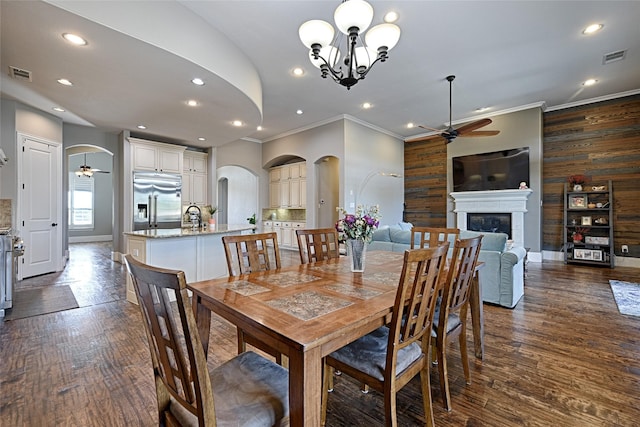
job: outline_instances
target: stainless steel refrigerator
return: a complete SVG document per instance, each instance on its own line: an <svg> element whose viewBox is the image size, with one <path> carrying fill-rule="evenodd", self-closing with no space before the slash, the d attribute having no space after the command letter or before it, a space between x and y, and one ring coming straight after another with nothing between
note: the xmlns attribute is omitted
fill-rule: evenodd
<svg viewBox="0 0 640 427"><path fill-rule="evenodd" d="M181 175L149 172L134 172L133 187L134 215L133 222L135 230L180 228L182 222L181 201L182 179Z"/></svg>

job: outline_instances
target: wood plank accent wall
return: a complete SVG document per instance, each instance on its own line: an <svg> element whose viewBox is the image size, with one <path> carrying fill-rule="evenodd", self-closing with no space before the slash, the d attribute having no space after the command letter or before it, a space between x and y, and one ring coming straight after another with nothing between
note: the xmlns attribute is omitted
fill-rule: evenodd
<svg viewBox="0 0 640 427"><path fill-rule="evenodd" d="M594 184L612 179L613 183L614 201L614 230L615 252L620 256L622 244L630 245L631 256L637 256L635 252L640 250L640 95L626 97L567 109L544 113L543 148L543 233L542 250L560 251L562 246L563 187L569 175L582 174L591 176ZM447 175L447 145L440 141L419 143L405 144L404 154L405 170L405 221L422 226L446 226Z"/></svg>
<svg viewBox="0 0 640 427"><path fill-rule="evenodd" d="M632 246L640 245L640 95L627 97L556 111L544 113L543 148L543 250L559 251L562 245L563 189L569 175L583 174L591 177L594 186L612 179L614 205L613 203L615 253L620 256L622 243Z"/></svg>
<svg viewBox="0 0 640 427"><path fill-rule="evenodd" d="M404 220L418 226L446 227L447 191L447 149L444 140L406 144L404 149L405 203Z"/></svg>

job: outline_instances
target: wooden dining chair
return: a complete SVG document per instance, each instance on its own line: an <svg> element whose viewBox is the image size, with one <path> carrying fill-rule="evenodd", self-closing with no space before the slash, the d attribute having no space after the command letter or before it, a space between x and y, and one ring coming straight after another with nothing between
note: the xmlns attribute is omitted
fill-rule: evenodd
<svg viewBox="0 0 640 427"><path fill-rule="evenodd" d="M390 323L366 335L325 357L324 365L322 411L322 421L325 422L329 383L333 368L337 369L376 390L383 393L386 425L397 426L396 403L396 393L416 375L420 373L424 411L428 426L434 425L430 387L429 362L430 339L421 339L430 336L439 286L449 244L445 243L437 247L405 251L403 267L396 295Z"/></svg>
<svg viewBox="0 0 640 427"><path fill-rule="evenodd" d="M225 252L229 275L233 277L249 273L277 269L281 268L280 254L276 232L263 233L240 235L224 235L222 240ZM245 352L247 343L275 357L277 363L282 365L282 356L279 351L250 335L238 327L237 333L238 353Z"/></svg>
<svg viewBox="0 0 640 427"><path fill-rule="evenodd" d="M135 289L150 350L157 397L158 421L160 426L215 425L258 426L288 425L289 418L288 371L275 363L253 352L244 352L209 372L206 358L187 291L184 272L153 267L142 263L127 254L125 262Z"/></svg>
<svg viewBox="0 0 640 427"><path fill-rule="evenodd" d="M448 241L452 248L455 240L459 238L460 232L459 228L447 228L427 227L415 226L411 228L411 249L429 247L434 247L443 242Z"/></svg>
<svg viewBox="0 0 640 427"><path fill-rule="evenodd" d="M318 229L297 229L296 233L301 263L305 264L339 257L339 247L338 234L335 228L320 228Z"/></svg>
<svg viewBox="0 0 640 427"><path fill-rule="evenodd" d="M467 315L472 284L474 278L477 261L481 246L482 234L477 237L455 241L446 280L443 286L442 297L436 310L433 325L432 337L434 352L439 374L441 391L444 407L447 411L451 411L451 402L448 379L446 352L447 343L453 338L458 337L464 374L466 382L470 385L470 377L466 341Z"/></svg>

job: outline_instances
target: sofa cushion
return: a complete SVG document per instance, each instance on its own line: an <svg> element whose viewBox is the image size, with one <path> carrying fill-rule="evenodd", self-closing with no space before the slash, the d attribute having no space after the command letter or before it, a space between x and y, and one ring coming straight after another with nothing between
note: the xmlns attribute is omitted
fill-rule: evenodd
<svg viewBox="0 0 640 427"><path fill-rule="evenodd" d="M390 232L389 231L390 227L388 226L382 226L373 231L372 237L372 241L385 242L391 242Z"/></svg>
<svg viewBox="0 0 640 427"><path fill-rule="evenodd" d="M412 223L406 222L399 222L397 225L403 230L408 230L410 231L413 227Z"/></svg>
<svg viewBox="0 0 640 427"><path fill-rule="evenodd" d="M484 236L481 243L481 250L495 251L500 252L505 252L508 236L508 235L504 233L493 233L489 232L485 233L466 230L462 230L460 234L460 239L465 239L475 237L482 234Z"/></svg>
<svg viewBox="0 0 640 427"><path fill-rule="evenodd" d="M393 243L410 245L411 241L411 230L403 230L397 226L393 226L389 228L390 239Z"/></svg>

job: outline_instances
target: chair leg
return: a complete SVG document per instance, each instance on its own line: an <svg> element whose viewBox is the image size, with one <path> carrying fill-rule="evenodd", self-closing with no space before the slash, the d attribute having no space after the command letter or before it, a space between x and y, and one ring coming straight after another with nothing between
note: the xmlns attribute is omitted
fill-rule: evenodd
<svg viewBox="0 0 640 427"><path fill-rule="evenodd" d="M384 396L385 423L386 426L397 427L396 400L396 393L393 391L387 389Z"/></svg>
<svg viewBox="0 0 640 427"><path fill-rule="evenodd" d="M459 343L462 362L465 379L467 385L471 384L470 378L470 374L468 358L467 351L466 326L467 325L463 323L461 332L459 335Z"/></svg>
<svg viewBox="0 0 640 427"><path fill-rule="evenodd" d="M437 354L438 368L440 380L440 385L444 409L451 412L450 396L448 380L448 375L446 353L446 338L442 338L438 337L437 342Z"/></svg>
<svg viewBox="0 0 640 427"><path fill-rule="evenodd" d="M325 427L326 420L326 416L328 397L329 389L333 390L333 380L334 368L329 366L323 358L323 367L322 371L323 375L322 396L321 405L321 425Z"/></svg>
<svg viewBox="0 0 640 427"><path fill-rule="evenodd" d="M434 427L435 425L432 403L431 389L430 374L429 363L427 362L424 367L421 371L420 374L422 390L423 402L426 424L427 427Z"/></svg>
<svg viewBox="0 0 640 427"><path fill-rule="evenodd" d="M246 351L246 344L244 340L244 333L239 327L237 330L237 338L238 354L240 354Z"/></svg>

